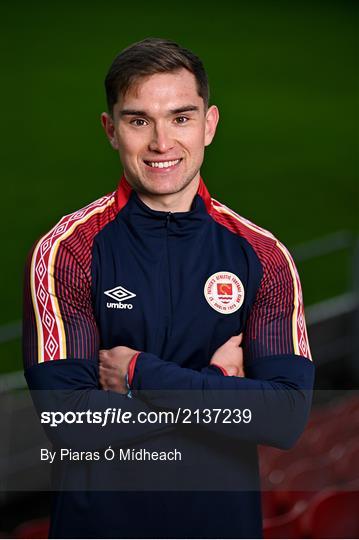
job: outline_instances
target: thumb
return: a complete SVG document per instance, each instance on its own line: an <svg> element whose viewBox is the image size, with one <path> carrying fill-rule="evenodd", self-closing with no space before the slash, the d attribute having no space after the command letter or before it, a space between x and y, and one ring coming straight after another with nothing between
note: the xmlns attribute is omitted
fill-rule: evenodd
<svg viewBox="0 0 359 540"><path fill-rule="evenodd" d="M243 332L238 335L233 336L232 339L233 340L235 344L239 346L241 344L243 336Z"/></svg>

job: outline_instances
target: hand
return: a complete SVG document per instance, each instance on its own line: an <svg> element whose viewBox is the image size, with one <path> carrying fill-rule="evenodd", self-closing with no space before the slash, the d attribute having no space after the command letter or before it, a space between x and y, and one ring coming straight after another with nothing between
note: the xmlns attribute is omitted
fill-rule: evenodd
<svg viewBox="0 0 359 540"><path fill-rule="evenodd" d="M240 346L242 341L243 333L232 337L216 350L211 359L210 364L214 364L225 369L229 376L244 377L243 358L243 350Z"/></svg>
<svg viewBox="0 0 359 540"><path fill-rule="evenodd" d="M124 346L118 346L108 350L99 350L99 363L100 383L103 390L110 390L125 394L128 392L125 378L128 371L128 367L132 358L138 351L132 349Z"/></svg>

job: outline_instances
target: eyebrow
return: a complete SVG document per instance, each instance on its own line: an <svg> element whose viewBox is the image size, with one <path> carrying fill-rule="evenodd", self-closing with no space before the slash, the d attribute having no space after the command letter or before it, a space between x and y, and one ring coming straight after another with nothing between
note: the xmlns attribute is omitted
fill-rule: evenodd
<svg viewBox="0 0 359 540"><path fill-rule="evenodd" d="M121 117L126 116L149 116L147 112L142 110L128 109L122 109L119 113ZM199 107L194 105L188 105L174 109L172 109L168 112L171 114L178 114L186 112L199 111Z"/></svg>

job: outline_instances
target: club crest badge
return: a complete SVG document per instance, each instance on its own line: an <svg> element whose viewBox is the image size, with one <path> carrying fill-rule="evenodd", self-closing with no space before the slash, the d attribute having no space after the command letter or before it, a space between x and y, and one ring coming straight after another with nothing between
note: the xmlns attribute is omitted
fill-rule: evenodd
<svg viewBox="0 0 359 540"><path fill-rule="evenodd" d="M204 289L204 295L209 305L215 310L224 314L230 314L238 310L242 306L244 299L244 288L240 279L233 273L225 271L220 271L210 276L207 280Z"/></svg>

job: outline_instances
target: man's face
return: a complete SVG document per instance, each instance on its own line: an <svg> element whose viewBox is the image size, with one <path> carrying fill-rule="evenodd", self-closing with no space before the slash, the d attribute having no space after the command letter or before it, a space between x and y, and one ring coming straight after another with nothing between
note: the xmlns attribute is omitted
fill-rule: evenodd
<svg viewBox="0 0 359 540"><path fill-rule="evenodd" d="M180 192L199 177L199 170L204 158L204 149L213 139L218 119L218 110L214 105L205 111L203 99L198 95L195 76L185 68L175 72L155 74L141 79L120 98L114 107L112 118L104 113L102 117L102 121L112 146L118 150L127 180L139 192L151 195L168 195Z"/></svg>

